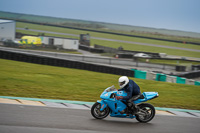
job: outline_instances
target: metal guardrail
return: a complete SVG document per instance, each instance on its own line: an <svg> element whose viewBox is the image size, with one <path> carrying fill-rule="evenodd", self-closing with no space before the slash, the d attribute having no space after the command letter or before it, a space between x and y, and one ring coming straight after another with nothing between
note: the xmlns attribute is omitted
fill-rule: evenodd
<svg viewBox="0 0 200 133"><path fill-rule="evenodd" d="M135 67L141 67L154 68L164 70L175 70L176 68L176 66L163 64L157 64L149 63L139 62L129 59L121 59L105 57L91 56L80 55L74 54L61 53L55 52L40 51L34 50L18 49L16 48L0 47L0 49L8 51L12 51L32 54L37 55L41 55L51 57L55 57L63 59L68 59L77 61L90 62L103 64L114 65L124 66Z"/></svg>
<svg viewBox="0 0 200 133"><path fill-rule="evenodd" d="M19 52L13 51L0 50L0 58L4 59L8 59L12 60L25 62L39 64L54 66L72 68L86 70L98 72L105 73L113 74L118 75L126 75L131 77L134 76L134 71L127 69L116 67L105 65L100 64L88 63L80 61L76 61L68 59L61 59L61 58L45 56L41 55L37 55L30 53Z"/></svg>
<svg viewBox="0 0 200 133"><path fill-rule="evenodd" d="M124 65L125 62L127 65L128 60L124 60L111 58L102 58L90 56L77 55L71 54L52 52L39 51L31 50L26 50L22 49L10 48L0 47L0 58L9 59L14 60L27 62L41 64L57 66L74 68L87 70L113 74L122 75L124 74L128 76L133 76L134 72L130 70L130 67L122 67L118 66L119 62ZM177 76L189 78L194 78L199 77L200 73L200 71L194 71L192 72L187 72L176 75ZM136 62L131 62L131 60L129 65L132 65L131 63L135 63L134 65L139 66ZM166 67L161 69L165 69L168 67L164 66L164 67ZM158 67L158 64L157 66L154 67ZM141 67L141 62L140 65ZM114 65L117 64L116 66ZM155 64L150 64L153 65Z"/></svg>
<svg viewBox="0 0 200 133"><path fill-rule="evenodd" d="M22 49L12 48L4 47L0 47L0 49L8 51L12 51L32 54L37 55L41 55L51 57L55 57L63 59L68 59L77 61L90 62L103 64L114 65L124 66L135 67L141 67L154 68L164 70L175 70L176 68L176 66L163 64L157 64L149 63L139 62L129 59L125 59L111 58L107 57L89 56L73 54L64 53L52 52L43 51L31 50Z"/></svg>

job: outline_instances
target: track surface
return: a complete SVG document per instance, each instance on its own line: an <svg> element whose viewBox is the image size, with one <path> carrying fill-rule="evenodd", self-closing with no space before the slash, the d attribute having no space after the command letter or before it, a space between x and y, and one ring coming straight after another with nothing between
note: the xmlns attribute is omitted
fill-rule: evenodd
<svg viewBox="0 0 200 133"><path fill-rule="evenodd" d="M156 115L154 119L149 123L139 123L134 119L130 119L114 118L108 117L103 120L97 120L92 117L89 110L74 109L47 107L30 106L26 105L2 104L1 102L0 107L0 133L33 133L56 133L100 133L102 132L107 133L115 132L131 133L129 132L144 133L144 132L153 133L199 133L200 129L199 125L200 119L198 118L180 117L166 116Z"/></svg>

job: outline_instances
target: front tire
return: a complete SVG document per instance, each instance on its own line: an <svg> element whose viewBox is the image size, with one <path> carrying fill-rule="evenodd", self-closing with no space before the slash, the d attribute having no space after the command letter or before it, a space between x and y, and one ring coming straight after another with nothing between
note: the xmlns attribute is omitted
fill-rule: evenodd
<svg viewBox="0 0 200 133"><path fill-rule="evenodd" d="M91 111L91 113L94 118L98 119L102 119L108 116L110 112L110 110L107 106L103 111L100 111L101 107L101 104L97 102L92 106Z"/></svg>
<svg viewBox="0 0 200 133"><path fill-rule="evenodd" d="M139 109L139 112L135 115L137 120L140 121L138 122L146 123L150 121L154 118L155 114L155 109L153 105L147 103L143 103L143 104L138 105Z"/></svg>

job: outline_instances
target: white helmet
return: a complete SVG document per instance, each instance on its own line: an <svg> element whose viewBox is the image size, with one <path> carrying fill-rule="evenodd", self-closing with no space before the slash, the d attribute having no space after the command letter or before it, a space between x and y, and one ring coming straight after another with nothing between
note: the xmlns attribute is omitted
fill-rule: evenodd
<svg viewBox="0 0 200 133"><path fill-rule="evenodd" d="M126 86L129 82L129 80L127 76L122 76L119 78L119 82L118 80L120 88L122 88Z"/></svg>

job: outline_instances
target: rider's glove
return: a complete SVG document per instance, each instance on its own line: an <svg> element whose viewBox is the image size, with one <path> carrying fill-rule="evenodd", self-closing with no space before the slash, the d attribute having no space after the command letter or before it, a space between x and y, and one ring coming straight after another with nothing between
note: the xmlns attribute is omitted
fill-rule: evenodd
<svg viewBox="0 0 200 133"><path fill-rule="evenodd" d="M116 96L116 100L123 99L123 96Z"/></svg>

